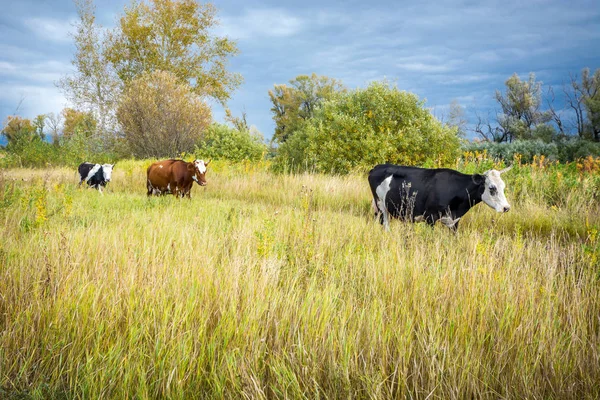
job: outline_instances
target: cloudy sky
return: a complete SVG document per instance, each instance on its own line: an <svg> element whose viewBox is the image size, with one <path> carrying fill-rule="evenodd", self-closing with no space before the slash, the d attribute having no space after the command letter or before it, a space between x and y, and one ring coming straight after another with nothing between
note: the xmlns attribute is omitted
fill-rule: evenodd
<svg viewBox="0 0 600 400"><path fill-rule="evenodd" d="M494 90L503 89L505 80L515 72L525 79L531 71L544 85L559 88L569 80L569 74L579 74L582 68L600 69L600 2L596 0L545 0L417 1L285 1L251 1L215 0L221 25L215 31L237 41L241 54L230 60L230 69L243 75L244 83L233 95L229 105L236 116L246 111L248 121L270 139L274 130L268 93L274 84L285 83L299 75L314 73L341 80L350 88L365 87L370 81L388 79L402 89L416 93L436 115L443 116L450 102L455 99L464 106L472 123L475 113L486 115L495 109ZM72 72L73 42L69 35L76 20L76 10L72 0L0 0L0 99L0 122L15 113L30 119L41 113L58 112L68 105L54 83L63 76ZM105 27L112 27L129 0L96 0L98 22ZM215 120L223 121L224 111L215 107Z"/></svg>

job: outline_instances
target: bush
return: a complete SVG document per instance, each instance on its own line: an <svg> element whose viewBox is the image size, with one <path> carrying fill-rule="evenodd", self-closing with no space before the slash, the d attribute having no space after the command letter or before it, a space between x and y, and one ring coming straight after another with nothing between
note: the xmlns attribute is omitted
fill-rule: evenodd
<svg viewBox="0 0 600 400"><path fill-rule="evenodd" d="M26 167L43 168L51 166L68 166L75 167L82 162L87 161L97 163L111 162L115 160L115 155L102 151L102 147L99 139L88 137L81 133L77 133L69 137L60 137L58 143L50 143L39 139L31 140L13 141L6 149L2 157L0 157L0 167L6 168L15 167Z"/></svg>
<svg viewBox="0 0 600 400"><path fill-rule="evenodd" d="M183 152L189 152L193 151L195 143L202 138L204 132L210 122L211 116L210 108L206 104L201 97L193 93L189 85L181 84L174 74L162 71L157 71L150 73L146 73L131 82L121 99L117 111L117 118L124 131L124 141L129 149L131 155L138 157L177 157Z"/></svg>
<svg viewBox="0 0 600 400"><path fill-rule="evenodd" d="M304 170L309 169L329 173L347 173L355 169L367 169L378 163L389 162L410 165L421 164L428 159L434 159L441 163L452 160L458 155L459 141L456 128L446 127L433 117L416 95L401 91L385 82L374 82L366 88L340 94L332 100L325 102L294 136L281 145L275 166L281 170L288 168Z"/></svg>
<svg viewBox="0 0 600 400"><path fill-rule="evenodd" d="M520 155L522 162L532 162L535 156L544 156L550 160L563 162L568 162L587 157L589 156L596 157L600 156L600 143L591 142L586 140L576 139L562 139L548 144L541 140L522 140L509 143L477 142L469 142L463 145L463 151L480 152L486 151L490 157L504 160L508 162L512 161L516 155Z"/></svg>
<svg viewBox="0 0 600 400"><path fill-rule="evenodd" d="M207 159L218 159L234 161L250 160L255 161L262 159L267 150L267 146L263 141L262 135L256 131L244 131L229 127L225 125L214 123L206 130L204 137L196 146L195 155Z"/></svg>

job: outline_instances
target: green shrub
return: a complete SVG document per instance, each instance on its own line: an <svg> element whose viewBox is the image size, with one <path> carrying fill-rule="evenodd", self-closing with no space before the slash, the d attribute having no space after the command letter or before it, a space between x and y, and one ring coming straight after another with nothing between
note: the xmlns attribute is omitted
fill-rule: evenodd
<svg viewBox="0 0 600 400"><path fill-rule="evenodd" d="M0 167L8 168L11 167L24 167L43 168L51 166L76 166L85 161L100 163L111 162L115 160L115 155L102 149L101 140L88 137L82 134L74 134L69 137L61 137L57 143L50 143L40 139L30 140L14 141L6 148L2 157L0 157Z"/></svg>
<svg viewBox="0 0 600 400"><path fill-rule="evenodd" d="M447 127L433 117L416 95L399 90L386 82L374 82L366 88L340 94L332 100L325 102L316 111L314 117L306 122L304 128L280 147L275 166L281 170L289 168L330 173L347 173L356 169L367 169L378 163L389 162L408 165L421 164L428 159L433 159L440 163L444 163L454 159L458 155L459 139L456 129Z"/></svg>
<svg viewBox="0 0 600 400"><path fill-rule="evenodd" d="M205 132L204 138L197 144L195 152L197 156L207 159L220 159L234 161L250 160L255 161L262 159L264 155L267 151L267 147L263 140L262 136L258 132L244 131L229 127L223 124L213 123Z"/></svg>

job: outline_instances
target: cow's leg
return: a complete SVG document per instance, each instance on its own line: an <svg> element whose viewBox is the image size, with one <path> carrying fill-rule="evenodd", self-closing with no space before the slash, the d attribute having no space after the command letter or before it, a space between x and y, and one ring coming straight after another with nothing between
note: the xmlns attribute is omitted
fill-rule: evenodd
<svg viewBox="0 0 600 400"><path fill-rule="evenodd" d="M389 178L384 179L380 185L376 188L377 202L376 200L377 207L381 213L380 222L383 224L386 231L390 231L389 224L390 215L386 205L386 196L390 189L391 179L392 181L392 176L387 177Z"/></svg>
<svg viewBox="0 0 600 400"><path fill-rule="evenodd" d="M451 216L445 216L441 218L440 217L441 222L450 229L456 232L458 227L458 224L460 220L460 216L459 218L454 218Z"/></svg>

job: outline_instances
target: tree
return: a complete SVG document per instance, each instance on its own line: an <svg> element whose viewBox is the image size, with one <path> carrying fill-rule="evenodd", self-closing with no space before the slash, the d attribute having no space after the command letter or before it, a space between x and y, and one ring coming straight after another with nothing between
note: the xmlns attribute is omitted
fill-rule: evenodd
<svg viewBox="0 0 600 400"><path fill-rule="evenodd" d="M290 85L283 84L279 85L275 85L273 90L269 91L269 96L273 106L271 109L276 126L273 140L279 143L284 143L295 132L301 127L304 122L312 118L317 107L326 100L332 99L335 95L347 91L340 81L323 76L317 76L314 72L311 76L305 75L299 75L294 79L289 81Z"/></svg>
<svg viewBox="0 0 600 400"><path fill-rule="evenodd" d="M449 105L448 126L456 128L458 136L464 137L466 132L467 121L466 117L465 110L456 99L453 99Z"/></svg>
<svg viewBox="0 0 600 400"><path fill-rule="evenodd" d="M124 131L124 138L131 154L137 157L177 157L183 152L192 152L196 143L201 139L206 128L210 124L211 116L210 110L201 97L193 93L189 85L181 83L177 77L172 73L164 71L157 71L149 73L145 73L130 83L121 100L117 112L117 117Z"/></svg>
<svg viewBox="0 0 600 400"><path fill-rule="evenodd" d="M501 129L504 133L505 140L511 141L515 139L524 139L531 138L532 132L536 125L547 122L551 119L551 115L547 112L540 111L541 101L541 82L535 82L535 74L531 73L528 81L522 81L515 72L505 83L507 92L503 95L500 91L496 91L495 98L499 103L502 109L502 113L498 117L498 123Z"/></svg>
<svg viewBox="0 0 600 400"><path fill-rule="evenodd" d="M294 135L281 145L277 163L281 166L290 165L301 168L313 168L320 172L347 173L356 168L369 168L376 164L387 162L409 165L421 164L430 159L443 163L454 159L457 154L460 142L456 129L446 126L433 117L416 95L402 91L386 82L374 82L365 89L359 89L337 96L334 100L323 103L315 112L314 116L306 124L303 130Z"/></svg>
<svg viewBox="0 0 600 400"><path fill-rule="evenodd" d="M582 70L582 80L581 85L577 85L576 89L581 95L585 108L590 130L591 136L594 141L600 141L600 69L597 69L592 76L588 67Z"/></svg>
<svg viewBox="0 0 600 400"><path fill-rule="evenodd" d="M51 113L46 114L46 121L54 144L58 145L59 141L62 123L63 118L60 113Z"/></svg>
<svg viewBox="0 0 600 400"><path fill-rule="evenodd" d="M115 114L117 101L122 89L122 85L111 66L108 62L104 53L106 39L102 34L102 28L95 21L95 7L92 0L75 0L79 21L75 26L76 30L74 37L76 52L72 63L77 71L72 75L63 77L57 84L71 102L79 109L92 113L94 118L97 122L98 133L101 138L108 140L116 128L116 121Z"/></svg>
<svg viewBox="0 0 600 400"><path fill-rule="evenodd" d="M149 2L134 2L120 19L117 27L110 33L105 55L123 82L128 84L143 74L158 71L168 71L174 75L181 84L189 84L194 93L201 96L209 96L223 103L228 100L232 92L241 82L241 76L226 70L228 57L237 54L238 50L235 43L226 38L214 36L211 32L217 23L216 10L212 4L201 4L194 0L149 0Z"/></svg>
<svg viewBox="0 0 600 400"><path fill-rule="evenodd" d="M1 133L7 138L9 147L21 142L28 142L43 139L43 125L40 131L39 120L44 118L42 116L38 116L35 121L38 125L34 124L31 120L14 115L12 116L8 116L4 124L4 127Z"/></svg>
<svg viewBox="0 0 600 400"><path fill-rule="evenodd" d="M95 134L97 125L97 122L91 112L86 112L77 110L70 108L66 108L61 112L64 120L63 129L63 139L69 139L77 135L89 138Z"/></svg>

